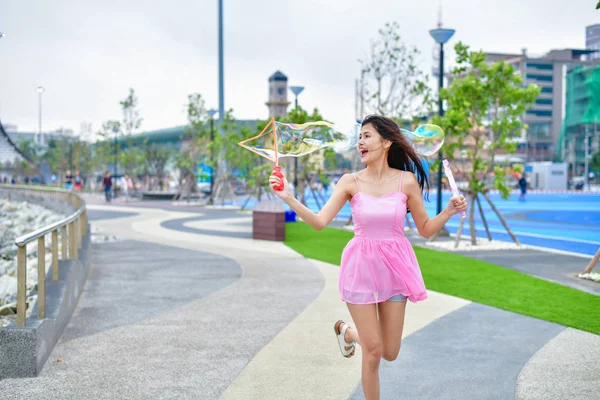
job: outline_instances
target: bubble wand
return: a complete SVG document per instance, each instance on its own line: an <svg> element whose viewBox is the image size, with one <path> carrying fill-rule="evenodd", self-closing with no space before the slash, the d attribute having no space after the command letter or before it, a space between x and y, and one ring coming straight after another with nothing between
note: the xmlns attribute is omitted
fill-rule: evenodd
<svg viewBox="0 0 600 400"><path fill-rule="evenodd" d="M443 162L444 169L454 196L459 196L458 188L454 179L453 174L448 161L447 159L444 159ZM461 219L462 219L466 218L466 211L460 211Z"/></svg>
<svg viewBox="0 0 600 400"><path fill-rule="evenodd" d="M285 185L284 180L285 179L282 172L281 173L281 168L278 163L279 157L278 147L277 140L277 131L275 127L274 129L273 140L274 140L275 160L275 164L273 174L274 175L281 179L281 183L273 187L275 191L281 191L283 190ZM275 121L273 117L271 123L274 123Z"/></svg>

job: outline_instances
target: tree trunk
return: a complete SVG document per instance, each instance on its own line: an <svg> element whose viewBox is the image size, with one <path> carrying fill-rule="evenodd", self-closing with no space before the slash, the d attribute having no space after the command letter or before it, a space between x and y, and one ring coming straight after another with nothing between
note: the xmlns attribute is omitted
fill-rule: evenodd
<svg viewBox="0 0 600 400"><path fill-rule="evenodd" d="M488 194L484 192L482 194L486 199L500 220L504 227L515 243L519 246L520 246L520 242L510 229L504 219L491 200Z"/></svg>
<svg viewBox="0 0 600 400"><path fill-rule="evenodd" d="M592 269L593 269L600 259L600 247L597 252L590 262L586 267L584 270L583 274L591 273Z"/></svg>
<svg viewBox="0 0 600 400"><path fill-rule="evenodd" d="M477 195L475 197L475 202L476 200L477 204L480 214L481 218L485 228L487 236L489 241L492 241L492 237L486 220L481 206L480 201Z"/></svg>
<svg viewBox="0 0 600 400"><path fill-rule="evenodd" d="M429 242L432 242L436 240L440 233L443 228L442 228L436 232L429 238Z"/></svg>
<svg viewBox="0 0 600 400"><path fill-rule="evenodd" d="M461 218L460 221L456 236L455 241L454 249L455 247L455 249L458 248L458 247L462 233L462 232L464 225L465 218Z"/></svg>
<svg viewBox="0 0 600 400"><path fill-rule="evenodd" d="M471 201L469 212L469 223L470 227L471 243L474 247L477 244L474 217L474 212L476 204L474 204L476 203ZM477 193L474 192L470 197L471 197L471 199L477 196Z"/></svg>

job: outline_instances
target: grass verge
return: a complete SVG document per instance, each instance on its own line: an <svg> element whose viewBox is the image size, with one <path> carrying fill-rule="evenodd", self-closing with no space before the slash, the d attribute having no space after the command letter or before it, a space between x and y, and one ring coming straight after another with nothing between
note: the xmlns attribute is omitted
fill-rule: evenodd
<svg viewBox="0 0 600 400"><path fill-rule="evenodd" d="M598 296L534 277L503 267L457 254L427 249L414 246L415 250L427 288L436 291L494 307L571 327L600 335L600 296ZM291 223L286 225L286 245L306 257L338 265L340 261L343 248L353 236L352 232L330 228L326 228L320 232L303 223Z"/></svg>

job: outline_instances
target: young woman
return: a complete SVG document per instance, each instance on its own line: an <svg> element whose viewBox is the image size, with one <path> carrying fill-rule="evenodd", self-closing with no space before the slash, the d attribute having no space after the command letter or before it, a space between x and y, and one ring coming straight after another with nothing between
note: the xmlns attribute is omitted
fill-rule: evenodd
<svg viewBox="0 0 600 400"><path fill-rule="evenodd" d="M373 115L363 119L358 146L362 162L367 167L359 172L345 175L338 181L330 198L320 212L316 214L297 201L291 193L285 179L283 191L273 191L292 208L302 220L317 230L321 230L330 223L349 199L353 215L355 236L347 245L342 254L339 287L341 299L346 303L356 328L351 327L343 321L338 321L333 325L343 357L350 357L354 354L356 345L360 343L362 350L362 383L366 400L379 399L379 366L381 358L391 361L396 359L400 348L405 315L406 299L415 302L428 298L418 263L410 243L404 235L404 218L409 208L419 233L425 237L429 237L442 228L450 217L467 208L467 203L463 196L451 198L446 208L434 218L429 218L424 207L421 193L430 186L419 158L394 121L383 116ZM280 177L271 174L270 183L273 189L281 183Z"/></svg>

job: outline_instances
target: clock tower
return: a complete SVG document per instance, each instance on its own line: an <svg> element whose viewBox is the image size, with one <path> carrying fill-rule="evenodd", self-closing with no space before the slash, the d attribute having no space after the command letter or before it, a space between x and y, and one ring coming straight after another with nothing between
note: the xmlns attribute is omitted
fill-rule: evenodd
<svg viewBox="0 0 600 400"><path fill-rule="evenodd" d="M269 109L269 118L280 116L287 116L287 109L290 103L287 99L287 92L288 88L287 83L288 79L284 74L277 70L273 75L269 77L269 101L265 103Z"/></svg>

